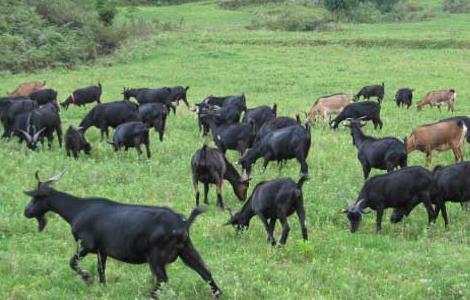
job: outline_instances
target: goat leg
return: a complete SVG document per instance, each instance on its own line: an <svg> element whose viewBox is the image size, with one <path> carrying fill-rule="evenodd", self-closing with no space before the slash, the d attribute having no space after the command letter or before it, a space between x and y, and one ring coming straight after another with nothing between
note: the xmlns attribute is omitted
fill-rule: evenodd
<svg viewBox="0 0 470 300"><path fill-rule="evenodd" d="M376 212L377 210L376 219L376 233L380 233L382 229L381 226L382 219L384 210L382 207L377 207Z"/></svg>
<svg viewBox="0 0 470 300"><path fill-rule="evenodd" d="M284 215L281 219L280 217L280 221L282 225L282 231L280 240L280 244L283 245L285 244L289 233L290 229L289 225L285 216Z"/></svg>
<svg viewBox="0 0 470 300"><path fill-rule="evenodd" d="M105 271L106 265L107 255L103 254L102 252L98 250L97 254L98 264L97 262L97 267L99 275L99 279L100 283L104 285L106 284Z"/></svg>
<svg viewBox="0 0 470 300"><path fill-rule="evenodd" d="M89 253L89 250L85 248L80 248L82 249L77 249L77 251L75 255L71 258L70 262L70 266L75 272L79 274L84 281L88 284L90 284L94 281L92 277L88 272L84 270L79 267L79 261Z"/></svg>
<svg viewBox="0 0 470 300"><path fill-rule="evenodd" d="M186 265L198 273L203 279L205 281L209 284L212 290L213 295L217 300L222 294L222 292L214 281L210 272L204 264L202 259L197 251L193 246L190 240L188 240L184 247L180 252L179 255L185 265Z"/></svg>
<svg viewBox="0 0 470 300"><path fill-rule="evenodd" d="M158 299L159 293L160 293L161 285L162 282L167 283L168 279L164 265L157 264L151 261L150 267L152 272L157 278L157 283L156 283L154 288L151 293L150 298L153 299Z"/></svg>
<svg viewBox="0 0 470 300"><path fill-rule="evenodd" d="M204 183L204 203L207 204L208 204L208 199L209 185L208 183Z"/></svg>

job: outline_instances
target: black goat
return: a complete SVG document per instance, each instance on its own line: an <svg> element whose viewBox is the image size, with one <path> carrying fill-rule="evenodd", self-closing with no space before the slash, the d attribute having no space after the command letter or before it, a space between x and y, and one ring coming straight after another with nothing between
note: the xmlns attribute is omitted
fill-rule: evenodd
<svg viewBox="0 0 470 300"><path fill-rule="evenodd" d="M62 147L62 134L61 121L57 106L51 102L40 107L30 112L29 120L26 131L20 128L16 128L14 129L22 133L27 143L27 147L35 151L37 145L38 139L41 138L42 143L42 136L47 137L48 143L48 148L51 149L53 140L54 131L56 132L58 141L60 147Z"/></svg>
<svg viewBox="0 0 470 300"><path fill-rule="evenodd" d="M411 105L412 105L413 91L415 90L407 88L402 88L397 91L395 96L395 100L398 107L402 107L406 105L408 110Z"/></svg>
<svg viewBox="0 0 470 300"><path fill-rule="evenodd" d="M259 141L265 136L269 133L279 129L295 125L301 125L300 117L297 114L296 119L294 119L290 117L277 117L271 120L264 123L257 131L255 138L255 143Z"/></svg>
<svg viewBox="0 0 470 300"><path fill-rule="evenodd" d="M79 261L92 252L97 255L99 280L102 285L106 283L105 273L106 263L108 256L120 261L133 264L149 264L152 272L157 278L157 282L151 293L151 297L157 297L161 287L161 283L168 280L165 268L167 264L174 262L179 257L189 267L195 271L211 286L213 295L217 298L222 294L191 241L189 234L190 226L202 210L194 209L188 219L168 208L138 205L123 204L102 198L80 198L51 188L50 184L60 179L63 173L44 182L39 179L38 172L36 172L37 188L24 194L32 197L24 212L25 218L36 218L38 222L38 228L41 232L46 226L45 214L49 211L55 212L70 224L73 236L77 244L77 251L70 260L70 267L88 284L92 283L93 277L79 266Z"/></svg>
<svg viewBox="0 0 470 300"><path fill-rule="evenodd" d="M445 202L460 202L463 207L470 202L470 162L461 162L463 163L458 163L448 166L437 166L433 172L433 183L431 191L431 197L432 201L436 206L436 219L441 209L446 228L448 224L448 217Z"/></svg>
<svg viewBox="0 0 470 300"><path fill-rule="evenodd" d="M270 107L265 105L250 109L247 109L245 113L242 121L246 123L254 124L255 125L255 129L258 130L262 127L263 124L276 118L277 112L277 106L275 103L271 109Z"/></svg>
<svg viewBox="0 0 470 300"><path fill-rule="evenodd" d="M244 94L241 95L233 96L216 97L211 95L205 98L200 104L196 104L196 106L205 106L203 105L212 106L216 106L220 107L233 105L238 107L241 111L246 111L247 109L246 102L246 98Z"/></svg>
<svg viewBox="0 0 470 300"><path fill-rule="evenodd" d="M372 85L363 87L353 98L354 102L359 100L361 96L365 99L369 100L371 96L372 97L377 97L377 101L380 103L383 101L384 97L384 84L382 81L382 85Z"/></svg>
<svg viewBox="0 0 470 300"><path fill-rule="evenodd" d="M21 97L21 99L15 100L8 100L0 101L0 120L4 128L4 131L1 138L11 138L14 122L16 116L26 112L30 112L37 108L38 106L36 102L28 98Z"/></svg>
<svg viewBox="0 0 470 300"><path fill-rule="evenodd" d="M193 185L195 191L196 205L199 206L199 201L200 195L198 182L204 183L204 203L208 204L208 198L209 184L215 184L217 193L217 205L223 208L222 189L224 179L230 182L235 194L241 202L246 199L246 195L249 185L249 180L245 178L242 178L233 166L218 149L208 147L206 144L200 149L198 149L192 157L191 162Z"/></svg>
<svg viewBox="0 0 470 300"><path fill-rule="evenodd" d="M311 143L311 136L309 124L304 127L298 125L294 125L288 127L282 128L269 133L250 149L245 152L238 162L243 168L248 175L251 173L251 167L260 157L264 157L264 170L270 161L281 161L295 158L301 164L301 174L308 174L308 166L306 161Z"/></svg>
<svg viewBox="0 0 470 300"><path fill-rule="evenodd" d="M65 150L68 157L72 153L75 159L77 159L80 151L84 151L85 154L89 155L91 151L91 145L87 141L83 133L83 129L81 128L76 129L71 125L66 132L65 137Z"/></svg>
<svg viewBox="0 0 470 300"><path fill-rule="evenodd" d="M172 110L175 115L176 113L176 107L171 103L172 99L172 89L168 87L164 87L162 88L157 88L153 89L147 88L127 89L125 88L123 92L124 100L128 100L132 97L136 99L139 104L152 103L161 103L165 105L168 109L168 111Z"/></svg>
<svg viewBox="0 0 470 300"><path fill-rule="evenodd" d="M251 124L243 123L216 125L216 124L211 116L207 116L202 118L203 121L209 125L211 129L214 142L222 153L225 155L227 150L234 150L238 151L242 155L250 146L251 148L254 138L254 130Z"/></svg>
<svg viewBox="0 0 470 300"><path fill-rule="evenodd" d="M145 123L150 127L154 128L157 133L158 131L160 141L163 141L164 134L167 116L168 116L168 110L166 106L160 103L147 103L139 106L138 110L139 116L141 121Z"/></svg>
<svg viewBox="0 0 470 300"><path fill-rule="evenodd" d="M353 143L356 147L358 151L357 157L360 162L361 163L364 175L364 179L367 179L372 168L376 168L390 172L399 167L403 168L407 166L407 151L404 143L398 139L393 137L376 138L374 137L365 135L360 128L360 123L356 120L352 120L348 126L350 127Z"/></svg>
<svg viewBox="0 0 470 300"><path fill-rule="evenodd" d="M337 115L335 119L330 122L330 127L334 129L338 128L339 124L347 119L360 119L363 121L372 121L375 129L378 127L382 128L383 124L380 118L380 113L381 109L380 104L370 101L366 101L364 102L353 103L348 105Z"/></svg>
<svg viewBox="0 0 470 300"><path fill-rule="evenodd" d="M341 211L347 215L351 225L351 233L356 232L359 226L366 208L370 208L376 211L376 231L378 234L381 230L381 224L384 211L387 208L392 208L407 215L420 203L423 203L427 210L429 223L435 220L435 214L431 204L430 193L432 182L432 173L423 167L416 166L414 167L408 167L386 174L374 176L366 181L353 207ZM394 223L400 221L392 216L391 222Z"/></svg>
<svg viewBox="0 0 470 300"><path fill-rule="evenodd" d="M45 128L38 130L34 126L32 129L31 122L31 112L26 112L18 115L15 118L13 126L13 134L19 138L19 143L25 141L28 148L32 150L36 150L40 138L42 133L44 132Z"/></svg>
<svg viewBox="0 0 470 300"><path fill-rule="evenodd" d="M308 178L307 176L302 176L297 183L288 178L283 178L259 183L254 189L252 194L243 206L242 209L230 218L226 225L232 225L239 230L249 227L249 223L253 216L258 215L264 225L268 235L268 241L274 246L276 241L273 235L276 221L279 220L282 225L282 232L280 240L281 245L285 245L290 229L287 219L295 210L298 216L302 232L302 236L304 240L308 239L307 229L305 223L305 211L303 201L303 196L302 187L304 183Z"/></svg>
<svg viewBox="0 0 470 300"><path fill-rule="evenodd" d="M78 89L72 92L70 96L60 105L66 109L72 104L78 106L83 106L89 103L95 102L96 100L97 104L101 103L100 101L102 93L102 87L101 83L97 83L99 84L95 86L90 86L83 88Z"/></svg>
<svg viewBox="0 0 470 300"><path fill-rule="evenodd" d="M37 104L41 106L51 102L57 102L57 91L56 91L52 89L42 89L44 90L39 90L32 93L31 93L29 97L33 100L36 101Z"/></svg>
<svg viewBox="0 0 470 300"><path fill-rule="evenodd" d="M189 88L189 86L184 87L182 86L176 86L169 89L171 89L171 93L170 98L171 96L171 101L174 102L176 101L177 105L179 105L179 101L182 100L189 109L189 104L187 98L187 92Z"/></svg>
<svg viewBox="0 0 470 300"><path fill-rule="evenodd" d="M116 152L124 146L126 151L133 146L135 148L139 155L142 154L141 146L139 145L144 144L146 148L147 158L151 158L150 146L149 137L149 129L147 125L139 121L132 121L120 125L117 127L114 133L112 142L107 142L113 146Z"/></svg>
<svg viewBox="0 0 470 300"><path fill-rule="evenodd" d="M139 119L138 112L138 106L134 103L125 100L123 101L117 101L100 104L97 105L91 109L78 126L83 128L83 134L87 131L89 127L94 126L100 130L101 134L101 140L104 141L104 134L108 139L109 135L108 127L115 128L121 124L132 121L135 121Z"/></svg>

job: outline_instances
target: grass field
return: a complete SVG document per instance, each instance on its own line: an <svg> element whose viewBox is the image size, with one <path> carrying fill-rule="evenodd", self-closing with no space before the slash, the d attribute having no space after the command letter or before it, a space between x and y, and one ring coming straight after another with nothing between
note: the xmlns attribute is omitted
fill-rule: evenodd
<svg viewBox="0 0 470 300"><path fill-rule="evenodd" d="M21 74L1 77L0 91L12 90L19 82L46 78L49 85L58 90L61 101L74 89L101 81L106 101L122 99L122 87L189 85L189 101L194 104L208 95L246 94L249 107L277 103L279 114L292 116L306 112L316 97L335 92L353 93L366 84L386 82L386 99L382 108L383 130L375 132L371 126L364 127L367 133L376 136L406 136L416 126L448 117L450 113L427 108L422 111L398 109L391 99L399 87L415 87L415 100L431 89L454 88L457 92L456 115L470 115L470 52L470 15L443 15L426 22L395 24L343 25L339 32L301 33L250 31L244 29L256 16L247 9L236 11L219 10L212 1L178 6L140 8L132 13L137 17L165 21L181 21L182 27L176 31L160 33L120 52L96 66L86 66L73 70L47 70L32 74ZM302 242L297 217L290 217L291 232L286 246L280 249L267 245L264 228L257 218L253 219L249 230L238 237L232 228L221 225L228 219L228 214L215 208L215 192L211 189L209 210L191 227L192 239L227 299L470 299L470 216L456 204L449 204L450 227L446 230L441 219L428 229L425 209L419 206L403 224L392 225L388 222L389 212L384 216L383 233L375 234L375 215L367 215L358 233L351 235L346 217L337 212L355 199L363 184L362 173L348 129L332 131L324 125L312 129L312 145L308 159L311 179L304 187L310 241ZM14 141L0 143L0 299L141 299L147 297L154 280L147 265L135 266L109 260L107 271L108 287L88 286L69 268L69 259L74 254L75 246L68 224L56 215L48 214L48 227L38 235L36 221L24 219L23 210L30 199L21 192L35 188L34 171L40 170L44 178L66 169L65 176L55 188L79 196L101 196L127 203L168 206L187 215L195 205L191 182L190 157L205 142L199 135L195 115L181 105L176 116L169 116L165 141L161 144L152 131L152 159L139 158L135 151L115 153L109 144L99 142L99 131L91 128L86 134L93 147L92 157L81 156L77 161L68 158L55 142L52 152L45 149L34 153ZM210 289L196 274L178 261L168 267L169 283L163 287L161 299L210 299ZM259 163L254 168L252 186L262 180L284 177L299 178L299 164L290 161L280 172L273 163L264 174ZM73 107L61 113L64 132L70 124L77 125L91 107L82 108ZM433 165L453 163L451 152L433 154ZM226 184L224 194L226 205L236 209L242 207ZM90 255L80 263L96 277L96 258ZM409 156L409 165L424 165L424 154L416 152ZM237 153L229 153L230 161L237 159ZM468 144L465 157L470 158Z"/></svg>

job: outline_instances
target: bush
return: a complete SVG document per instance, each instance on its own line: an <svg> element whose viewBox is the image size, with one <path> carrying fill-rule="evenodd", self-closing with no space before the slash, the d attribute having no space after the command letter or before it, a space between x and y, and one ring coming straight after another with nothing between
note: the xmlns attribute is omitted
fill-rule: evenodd
<svg viewBox="0 0 470 300"><path fill-rule="evenodd" d="M324 0L324 4L325 8L331 12L337 13L350 12L358 6L360 1L358 0Z"/></svg>
<svg viewBox="0 0 470 300"><path fill-rule="evenodd" d="M250 5L261 5L271 3L279 3L286 2L283 0L223 0L219 2L219 6L222 8L227 9L234 9Z"/></svg>
<svg viewBox="0 0 470 300"><path fill-rule="evenodd" d="M112 25L114 18L117 13L117 9L115 4L113 1L105 0L97 0L97 1L96 5L98 14L100 19L104 24L104 25L108 26Z"/></svg>
<svg viewBox="0 0 470 300"><path fill-rule="evenodd" d="M72 67L76 65L96 58L101 55L106 55L111 53L116 49L129 37L138 31L136 25L130 24L111 25L115 15L109 5L113 2L100 0L96 3L90 0L0 0L0 44L0 72L5 71L15 72L32 70L40 68L63 67Z"/></svg>
<svg viewBox="0 0 470 300"><path fill-rule="evenodd" d="M443 9L452 13L457 13L455 14L462 13L469 13L470 11L470 1L468 0L445 0L444 2Z"/></svg>

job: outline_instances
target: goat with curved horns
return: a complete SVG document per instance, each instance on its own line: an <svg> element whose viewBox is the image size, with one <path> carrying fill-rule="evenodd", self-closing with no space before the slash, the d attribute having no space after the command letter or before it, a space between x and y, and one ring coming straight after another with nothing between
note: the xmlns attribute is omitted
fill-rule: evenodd
<svg viewBox="0 0 470 300"><path fill-rule="evenodd" d="M100 283L106 284L105 273L106 261L108 256L124 262L135 264L148 263L152 272L157 278L157 282L151 294L152 297L157 297L162 282L167 282L168 278L166 273L165 266L179 258L188 266L195 271L211 286L214 297L218 298L222 293L191 241L189 234L190 226L202 210L194 209L187 220L169 208L149 206L123 204L102 198L81 198L53 189L49 185L57 181L63 176L64 172L46 181L41 181L37 171L36 176L38 183L36 190L24 192L32 198L24 213L26 218L37 218L41 232L46 225L45 214L49 211L55 212L71 225L72 233L77 244L77 251L70 261L70 267L81 276L84 281L89 284L93 281L91 275L79 267L79 261L90 253L96 253L98 260L98 271Z"/></svg>

